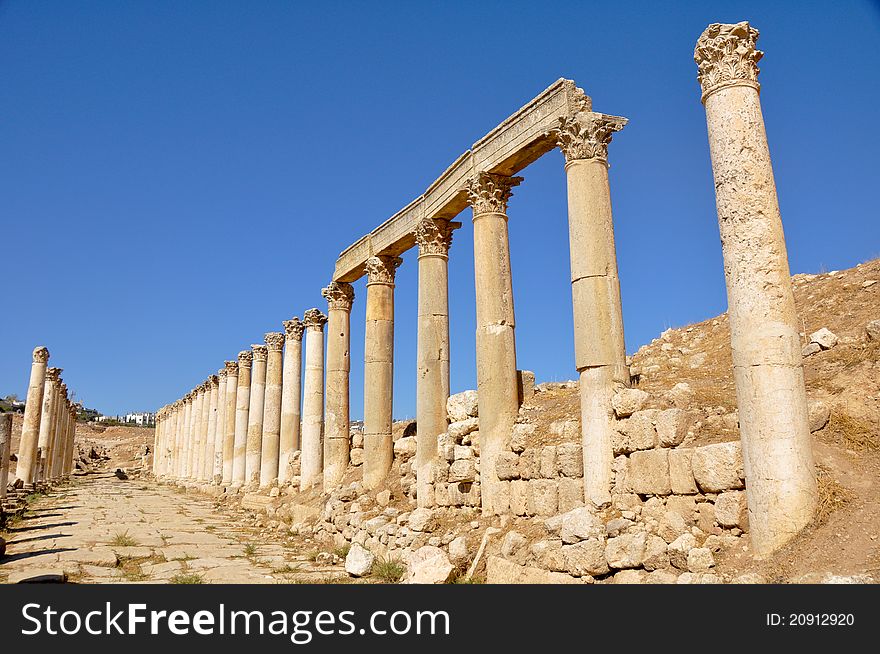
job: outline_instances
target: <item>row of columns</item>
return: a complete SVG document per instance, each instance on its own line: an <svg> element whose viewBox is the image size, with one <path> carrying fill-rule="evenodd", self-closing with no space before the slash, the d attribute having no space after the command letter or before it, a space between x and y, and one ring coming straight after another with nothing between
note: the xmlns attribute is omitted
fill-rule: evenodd
<svg viewBox="0 0 880 654"><path fill-rule="evenodd" d="M68 479L72 471L77 409L68 395L67 386L60 377L62 369L48 366L49 350L41 346L34 349L33 353L15 475L25 490L32 490L40 486ZM11 414L0 416L0 487L5 497L9 474L11 439Z"/></svg>
<svg viewBox="0 0 880 654"><path fill-rule="evenodd" d="M706 107L727 282L736 383L754 539L773 549L808 522L815 506L815 485L798 336L783 236L758 96L756 30L742 23L710 26L700 38L695 54ZM313 308L301 320L286 321L283 358L281 333L272 333L224 370L226 402L216 401L205 385L160 413L159 441L169 440L177 476L206 478L185 456L205 444L215 453L215 476L221 483L265 485L288 481L290 456L301 449L301 488L321 483L327 490L341 483L349 460L350 316L354 295L350 284L335 281L321 292L328 302L328 316ZM585 501L599 507L611 501L613 413L610 402L615 389L629 384L608 174L608 145L627 119L595 112L586 96L555 129L557 144L565 157L575 357L579 377ZM522 178L478 170L463 189L472 208L476 297L476 359L480 419L482 500L486 512L498 511L495 461L508 442L518 411L515 317L508 234L507 204ZM426 217L413 234L419 249L416 494L419 506L433 505L431 480L438 436L447 430L446 402L449 392L448 254L455 222ZM382 485L393 461L392 427L395 272L402 261L395 253L379 253L365 261L366 295L363 482L369 490ZM304 382L300 382L302 330L306 331ZM329 319L325 377L323 328ZM156 464L160 474L168 471L160 457Z"/></svg>

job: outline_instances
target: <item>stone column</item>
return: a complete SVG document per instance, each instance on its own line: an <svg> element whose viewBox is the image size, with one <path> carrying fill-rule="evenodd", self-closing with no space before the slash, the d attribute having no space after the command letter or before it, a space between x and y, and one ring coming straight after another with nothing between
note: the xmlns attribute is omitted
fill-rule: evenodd
<svg viewBox="0 0 880 654"><path fill-rule="evenodd" d="M160 408L156 413L154 429L154 438L152 450L153 454L153 460L151 468L152 473L156 478L158 470L158 459L159 445L161 433L162 421L162 409Z"/></svg>
<svg viewBox="0 0 880 654"><path fill-rule="evenodd" d="M809 425L799 332L782 225L759 96L757 63L764 54L755 48L759 32L746 22L710 25L699 38L694 54L706 112L728 298L730 330L749 513L750 535L755 556L763 558L787 542L812 520L817 504L817 486Z"/></svg>
<svg viewBox="0 0 880 654"><path fill-rule="evenodd" d="M179 443L181 431L183 404L183 400L176 400L172 405L173 409L172 418L172 431L166 443L167 451L166 457L165 478L174 479L177 475L177 450Z"/></svg>
<svg viewBox="0 0 880 654"><path fill-rule="evenodd" d="M63 371L59 368L51 367L47 369L44 384L38 444L44 459L42 466L44 473L44 480L51 478L51 444L54 440L57 430L56 422L60 373Z"/></svg>
<svg viewBox="0 0 880 654"><path fill-rule="evenodd" d="M403 262L398 256L372 256L365 262L368 277L366 307L364 386L364 449L363 482L368 489L375 489L382 483L391 467L393 459L392 425L393 391L394 303L394 282L396 270Z"/></svg>
<svg viewBox="0 0 880 654"><path fill-rule="evenodd" d="M263 488L270 486L273 482L277 484L279 465L279 447L281 423L281 408L283 372L282 351L285 339L284 333L276 332L266 333L264 339L268 351L267 356L263 414L263 427L261 439L261 448L259 478L259 485Z"/></svg>
<svg viewBox="0 0 880 654"><path fill-rule="evenodd" d="M186 453L189 441L192 406L192 392L185 394L183 401L183 407L181 417L182 422L176 448L176 457L177 461L176 474L176 478L180 479L184 478L186 466Z"/></svg>
<svg viewBox="0 0 880 654"><path fill-rule="evenodd" d="M323 488L328 492L341 484L349 462L350 452L350 314L355 292L349 283L332 282L321 291L328 303L326 379Z"/></svg>
<svg viewBox="0 0 880 654"><path fill-rule="evenodd" d="M56 407L57 424L55 430L57 434L57 438L60 442L61 446L60 458L58 477L62 476L64 465L64 460L68 446L68 438L72 437L70 423L71 403L63 395ZM54 477L54 470L47 467L47 477ZM47 466L50 465L47 461Z"/></svg>
<svg viewBox="0 0 880 654"><path fill-rule="evenodd" d="M587 107L560 122L558 144L566 159L572 294L575 346L575 364L579 374L585 500L597 507L605 505L611 501L613 451L612 447L613 419L611 400L615 387L630 384L627 366L608 175L607 148L613 134L626 126L625 118L593 112Z"/></svg>
<svg viewBox="0 0 880 654"><path fill-rule="evenodd" d="M248 417L250 402L251 370L253 359L253 351L248 350L238 353L239 370L237 385L234 440L233 449L233 459L232 480L233 486L242 486L246 481L246 450L248 427Z"/></svg>
<svg viewBox="0 0 880 654"><path fill-rule="evenodd" d="M203 383L196 388L196 396L193 408L193 434L190 448L188 454L188 471L187 478L191 480L198 480L198 467L200 460L200 452L203 444L204 432L203 426L206 416L204 409L205 401L205 384Z"/></svg>
<svg viewBox="0 0 880 654"><path fill-rule="evenodd" d="M222 483L223 470L223 452L226 429L227 377L227 371L225 367L218 371L219 384L218 389L216 420L214 443L214 450L212 456L212 471L211 476L213 484L218 484Z"/></svg>
<svg viewBox="0 0 880 654"><path fill-rule="evenodd" d="M256 344L251 346L254 353L251 383L246 448L246 469L245 478L247 483L254 487L259 487L262 446L263 418L265 399L265 392L268 349L264 344Z"/></svg>
<svg viewBox="0 0 880 654"><path fill-rule="evenodd" d="M467 182L468 200L473 209L477 328L476 334L478 398L480 419L481 469L480 474L483 511L496 513L505 509L494 505L498 481L495 469L497 457L509 440L518 411L514 309L506 209L513 188L522 181L522 177L509 177L482 172Z"/></svg>
<svg viewBox="0 0 880 654"><path fill-rule="evenodd" d="M13 415L10 413L0 414L0 505L6 497L7 491L10 460L10 453L12 434L12 427Z"/></svg>
<svg viewBox="0 0 880 654"><path fill-rule="evenodd" d="M206 402L208 407L207 426L207 434L205 446L203 449L203 462L201 466L201 471L200 478L203 482L210 483L213 478L214 456L217 419L217 408L219 389L219 377L213 374L209 379L209 394L206 398Z"/></svg>
<svg viewBox="0 0 880 654"><path fill-rule="evenodd" d="M70 413L70 420L66 438L66 447L62 469L62 475L65 480L68 480L73 471L73 457L76 438L76 408L71 404Z"/></svg>
<svg viewBox="0 0 880 654"><path fill-rule="evenodd" d="M239 372L238 360L224 362L227 375L227 381L225 401L225 428L223 437L222 462L222 485L230 485L233 480L234 456L234 447L237 419L237 391Z"/></svg>
<svg viewBox="0 0 880 654"><path fill-rule="evenodd" d="M452 227L448 221L426 218L419 223L415 235L419 250L418 328L417 375L417 447L415 463L417 481L416 494L419 508L433 506L432 468L437 455L437 437L447 430L446 404L450 390L450 356L448 290L448 254L452 239Z"/></svg>
<svg viewBox="0 0 880 654"><path fill-rule="evenodd" d="M302 429L302 443L300 489L303 491L322 482L323 453L324 365L324 327L328 318L315 307L305 312L303 322L306 332L305 376L303 394Z"/></svg>
<svg viewBox="0 0 880 654"><path fill-rule="evenodd" d="M64 407L66 407L68 402L67 395L67 386L60 381L60 378L56 383L56 398L55 407L53 407L51 422L53 426L50 432L49 439L46 445L46 456L45 469L47 478L54 478L54 459L57 458L55 452L54 441L59 439L63 443L62 447L62 460L65 445L64 440L66 436L65 431L65 423L66 417Z"/></svg>
<svg viewBox="0 0 880 654"><path fill-rule="evenodd" d="M300 409L302 385L302 339L304 327L302 321L295 317L283 323L285 331L285 346L283 360L283 369L279 466L278 478L280 484L291 481L290 462L295 452L300 449L300 424L301 416Z"/></svg>
<svg viewBox="0 0 880 654"><path fill-rule="evenodd" d="M40 346L34 349L32 356L32 365L29 382L16 471L16 477L29 489L33 489L33 479L38 463L37 456L45 379L49 352L47 348Z"/></svg>

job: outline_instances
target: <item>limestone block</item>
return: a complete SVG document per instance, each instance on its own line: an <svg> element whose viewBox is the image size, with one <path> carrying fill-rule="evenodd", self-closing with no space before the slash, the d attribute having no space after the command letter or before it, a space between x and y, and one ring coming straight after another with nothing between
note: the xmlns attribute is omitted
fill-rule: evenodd
<svg viewBox="0 0 880 654"><path fill-rule="evenodd" d="M647 573L642 570L630 569L622 570L616 573L613 577L613 584L641 584L646 583Z"/></svg>
<svg viewBox="0 0 880 654"><path fill-rule="evenodd" d="M438 438L438 456L443 459L451 463L454 459L455 443L447 434L441 434Z"/></svg>
<svg viewBox="0 0 880 654"><path fill-rule="evenodd" d="M868 341L880 341L880 320L873 320L868 322L865 329Z"/></svg>
<svg viewBox="0 0 880 654"><path fill-rule="evenodd" d="M512 452L501 452L496 459L496 474L500 480L506 480L517 479L519 476L519 456Z"/></svg>
<svg viewBox="0 0 880 654"><path fill-rule="evenodd" d="M417 532L430 531L433 524L434 516L433 509L421 507L412 511L409 516L408 525L409 529Z"/></svg>
<svg viewBox="0 0 880 654"><path fill-rule="evenodd" d="M450 501L450 494L448 490L448 484L444 481L437 481L434 485L434 500L436 505L442 507L451 506Z"/></svg>
<svg viewBox="0 0 880 654"><path fill-rule="evenodd" d="M549 429L551 433L563 439L571 441L576 440L580 438L580 424L578 420L559 420L551 423Z"/></svg>
<svg viewBox="0 0 880 654"><path fill-rule="evenodd" d="M618 496L631 494L628 480L629 458L623 454L614 458L612 465L612 469L614 482L613 489L613 493Z"/></svg>
<svg viewBox="0 0 880 654"><path fill-rule="evenodd" d="M470 460L474 459L474 451L472 447L464 445L455 445L453 452L454 460Z"/></svg>
<svg viewBox="0 0 880 654"><path fill-rule="evenodd" d="M809 401L808 415L810 432L815 432L824 428L828 423L830 419L831 413L830 407L824 402L820 400Z"/></svg>
<svg viewBox="0 0 880 654"><path fill-rule="evenodd" d="M474 458L468 459L460 459L453 462L449 469L449 482L471 482L475 481L476 475L476 471Z"/></svg>
<svg viewBox="0 0 880 654"><path fill-rule="evenodd" d="M584 495L582 478L575 478L563 477L558 480L558 507L559 511L566 512L570 510L584 505Z"/></svg>
<svg viewBox="0 0 880 654"><path fill-rule="evenodd" d="M625 388L617 391L612 397L612 407L617 418L626 418L642 408L649 398L649 394L642 390L631 388Z"/></svg>
<svg viewBox="0 0 880 654"><path fill-rule="evenodd" d="M573 576L594 576L607 574L610 570L605 555L605 544L602 539L593 538L572 544L562 546L561 550L566 571Z"/></svg>
<svg viewBox="0 0 880 654"><path fill-rule="evenodd" d="M447 400L447 414L451 422L457 422L466 420L471 417L478 417L478 402L477 391L473 390L469 390L452 395Z"/></svg>
<svg viewBox="0 0 880 654"><path fill-rule="evenodd" d="M350 451L350 461L352 466L359 466L363 464L364 458L364 452L363 448L352 448Z"/></svg>
<svg viewBox="0 0 880 654"><path fill-rule="evenodd" d="M514 531L509 531L502 540L501 549L501 555L508 559L517 559L518 555L525 554L527 550L525 548L528 542L525 536L518 532ZM524 561L518 561L521 563Z"/></svg>
<svg viewBox="0 0 880 654"><path fill-rule="evenodd" d="M528 403L532 400L535 390L535 372L524 370L517 370L517 378L518 400L520 405Z"/></svg>
<svg viewBox="0 0 880 654"><path fill-rule="evenodd" d="M593 538L605 538L605 524L588 509L583 507L574 509L561 515L560 537L563 543L570 544Z"/></svg>
<svg viewBox="0 0 880 654"><path fill-rule="evenodd" d="M470 559L466 538L463 536L458 536L451 541L448 546L449 556L451 561L454 565L461 566L467 563Z"/></svg>
<svg viewBox="0 0 880 654"><path fill-rule="evenodd" d="M616 433L612 435L612 447L615 455L626 454L636 451L650 449L656 446L657 436L654 421L659 412L656 408L633 412L628 418L616 421Z"/></svg>
<svg viewBox="0 0 880 654"><path fill-rule="evenodd" d="M518 465L519 475L521 479L535 479L540 477L540 451L533 448L528 448L521 453Z"/></svg>
<svg viewBox="0 0 880 654"><path fill-rule="evenodd" d="M669 556L667 550L667 542L661 537L654 535L648 535L646 540L645 551L642 562L644 568L649 571L655 570L668 567L669 563Z"/></svg>
<svg viewBox="0 0 880 654"><path fill-rule="evenodd" d="M575 478L583 478L583 463L582 446L578 443L565 443L556 446L556 463L558 474L564 477Z"/></svg>
<svg viewBox="0 0 880 654"><path fill-rule="evenodd" d="M702 531L706 533L711 533L715 528L716 517L714 505L708 502L697 503L697 527Z"/></svg>
<svg viewBox="0 0 880 654"><path fill-rule="evenodd" d="M687 434L687 417L684 411L678 408L674 408L656 412L655 421L655 427L657 435L657 443L659 447L674 447L681 444Z"/></svg>
<svg viewBox="0 0 880 654"><path fill-rule="evenodd" d="M647 575L643 583L648 584L675 584L678 578L678 573L669 570L657 569Z"/></svg>
<svg viewBox="0 0 880 654"><path fill-rule="evenodd" d="M581 583L579 580L568 575L527 566L521 566L497 556L490 556L487 561L487 583L494 584L570 584Z"/></svg>
<svg viewBox="0 0 880 654"><path fill-rule="evenodd" d="M562 550L562 544L560 540L556 539L549 539L535 542L529 546L529 559L535 562L539 567L553 571L561 572L567 570L567 568Z"/></svg>
<svg viewBox="0 0 880 654"><path fill-rule="evenodd" d="M549 445L543 447L540 451L540 457L539 468L540 476L546 479L551 479L557 477L556 446Z"/></svg>
<svg viewBox="0 0 880 654"><path fill-rule="evenodd" d="M715 519L720 526L730 528L736 527L744 531L748 531L748 513L746 497L744 492L740 491L730 491L721 493L716 499L714 506Z"/></svg>
<svg viewBox="0 0 880 654"><path fill-rule="evenodd" d="M510 510L514 515L523 516L527 515L532 504L531 495L531 486L529 482L524 480L515 480L510 482Z"/></svg>
<svg viewBox="0 0 880 654"><path fill-rule="evenodd" d="M412 436L405 437L402 437L395 441L393 447L394 457L406 460L414 456L416 452L416 437Z"/></svg>
<svg viewBox="0 0 880 654"><path fill-rule="evenodd" d="M404 583L411 584L441 584L446 582L452 574L454 567L445 552L438 547L426 545L411 553L407 560L407 570Z"/></svg>
<svg viewBox="0 0 880 654"><path fill-rule="evenodd" d="M742 489L744 477L741 447L739 442L729 442L693 448L692 463L694 477L700 489L704 492L718 492L731 489Z"/></svg>
<svg viewBox="0 0 880 654"><path fill-rule="evenodd" d="M710 568L714 567L715 563L713 554L708 548L693 548L688 552L687 559L687 566L688 572L695 573L703 573L708 572Z"/></svg>
<svg viewBox="0 0 880 654"><path fill-rule="evenodd" d="M811 334L810 335L810 342L818 344L822 350L826 350L832 348L839 342L839 338L832 332L824 327L819 330Z"/></svg>
<svg viewBox="0 0 880 654"><path fill-rule="evenodd" d="M643 561L647 542L647 534L641 532L633 534L625 534L608 540L605 547L605 557L610 568L615 569L635 568L641 566Z"/></svg>
<svg viewBox="0 0 880 654"><path fill-rule="evenodd" d="M455 483L449 483L447 486L451 506L480 506L480 484L468 482L457 482Z"/></svg>
<svg viewBox="0 0 880 654"><path fill-rule="evenodd" d="M501 481L497 483L495 493L496 491L495 506L499 515L510 514L510 500L511 490L509 481Z"/></svg>
<svg viewBox="0 0 880 654"><path fill-rule="evenodd" d="M345 560L345 569L348 574L355 577L362 577L369 574L375 561L375 556L361 545L357 543L352 543Z"/></svg>
<svg viewBox="0 0 880 654"><path fill-rule="evenodd" d="M676 511L668 510L661 519L658 524L657 533L666 543L671 543L676 540L679 536L689 531L688 526L684 518Z"/></svg>
<svg viewBox="0 0 880 654"><path fill-rule="evenodd" d="M533 437L537 427L533 424L523 423L525 424L514 424L510 442L510 449L516 453L520 453L525 450L528 442Z"/></svg>
<svg viewBox="0 0 880 654"><path fill-rule="evenodd" d="M674 511L680 515L688 525L695 525L696 501L693 497L671 496L666 500L666 509L669 511Z"/></svg>
<svg viewBox="0 0 880 654"><path fill-rule="evenodd" d="M671 493L671 486L668 455L668 449L634 452L630 457L628 473L628 485L633 492L642 495L667 495Z"/></svg>
<svg viewBox="0 0 880 654"><path fill-rule="evenodd" d="M532 502L529 513L541 516L550 516L558 513L558 489L555 480L536 479L529 482L531 489L531 500Z"/></svg>
<svg viewBox="0 0 880 654"><path fill-rule="evenodd" d="M816 343L810 343L802 347L802 356L807 357L817 353L821 351L822 349L820 345Z"/></svg>
<svg viewBox="0 0 880 654"><path fill-rule="evenodd" d="M671 565L681 570L688 571L688 552L697 546L696 538L690 533L685 533L668 545L667 550Z"/></svg>
<svg viewBox="0 0 880 654"><path fill-rule="evenodd" d="M677 448L669 450L669 462L670 484L672 493L685 495L694 494L698 492L692 469L692 456L693 450L690 448Z"/></svg>
<svg viewBox="0 0 880 654"><path fill-rule="evenodd" d="M450 423L447 432L450 438L457 443L460 443L463 437L479 429L479 418L469 418L464 420Z"/></svg>

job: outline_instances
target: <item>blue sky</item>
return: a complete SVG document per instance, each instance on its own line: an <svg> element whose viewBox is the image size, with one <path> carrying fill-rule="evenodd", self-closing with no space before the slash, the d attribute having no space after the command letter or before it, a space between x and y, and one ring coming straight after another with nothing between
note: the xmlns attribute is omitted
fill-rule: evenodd
<svg viewBox="0 0 880 654"><path fill-rule="evenodd" d="M710 22L751 21L760 31L762 100L793 273L847 267L880 255L880 224L877 212L880 82L880 9L869 2L446 2L442 3L300 2L56 2L0 0L0 270L6 291L0 315L0 395L25 392L32 347L45 343L78 398L106 413L153 409L177 398L291 315L325 304L320 295L340 251L416 197L466 148L559 77L572 78L592 96L595 110L629 117L630 122L610 146L610 174L628 351L633 351L663 330L722 313L726 302L705 122L692 54L696 38ZM519 367L535 370L539 381L574 378L564 170L561 153L553 152L526 169L509 208ZM450 260L452 390L475 388L473 255L470 216L462 213ZM395 416L415 413L417 262L411 251L398 273L396 304ZM364 281L360 281L352 317L352 416L362 412Z"/></svg>

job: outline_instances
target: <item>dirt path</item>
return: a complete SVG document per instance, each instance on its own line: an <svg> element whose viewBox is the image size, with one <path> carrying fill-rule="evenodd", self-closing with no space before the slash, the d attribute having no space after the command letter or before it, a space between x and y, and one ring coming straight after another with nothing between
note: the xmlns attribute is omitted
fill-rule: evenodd
<svg viewBox="0 0 880 654"><path fill-rule="evenodd" d="M68 487L58 490L32 504L24 518L8 526L6 555L0 558L0 582L14 583L35 575L67 573L69 581L80 583L291 583L314 581L324 582L346 575L340 566L321 566L279 543L267 543L233 518L216 512L210 500L149 481L117 479L111 472L79 477Z"/></svg>

